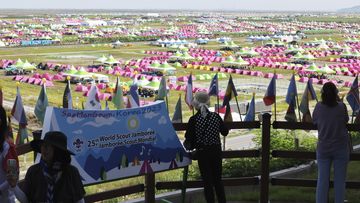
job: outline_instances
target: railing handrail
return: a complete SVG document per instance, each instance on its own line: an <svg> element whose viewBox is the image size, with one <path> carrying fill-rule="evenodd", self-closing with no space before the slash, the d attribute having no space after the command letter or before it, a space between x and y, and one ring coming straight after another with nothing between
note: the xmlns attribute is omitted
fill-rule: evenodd
<svg viewBox="0 0 360 203"><path fill-rule="evenodd" d="M223 151L222 157L226 159L231 158L241 158L250 157L257 158L261 157L261 176L257 177L223 178L223 182L225 186L249 185L260 185L260 202L268 202L269 192L269 182L273 185L293 186L314 187L316 186L316 180L308 179L269 178L269 161L270 155L279 158L291 158L312 160L316 159L316 153L312 151L272 150L270 154L270 130L271 126L275 129L286 129L293 130L297 129L302 130L317 130L316 126L312 123L289 122L279 121L270 122L271 116L270 114L263 114L262 124L258 121L248 122L236 122L224 123L230 129L243 129L260 128L262 125L262 146L261 150L254 149L252 150L243 150ZM141 192L145 192L146 201L151 203L154 202L155 189L181 189L183 186L183 182L179 181L157 182L155 185L155 173L145 175L145 184L139 184L111 190L94 194L90 194L85 197L86 202L93 202ZM29 143L16 146L19 156L33 151ZM203 184L201 180L187 181L187 188L194 188L203 187ZM187 128L187 123L173 123L174 129L177 131L185 131ZM347 124L348 131L360 131L360 124ZM346 186L349 188L360 188L360 182L348 181ZM360 154L356 153L352 153L350 156L350 160L360 161Z"/></svg>

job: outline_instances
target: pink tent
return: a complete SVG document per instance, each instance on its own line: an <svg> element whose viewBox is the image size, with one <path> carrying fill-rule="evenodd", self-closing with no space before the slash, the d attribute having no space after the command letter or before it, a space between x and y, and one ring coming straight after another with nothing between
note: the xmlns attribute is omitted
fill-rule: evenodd
<svg viewBox="0 0 360 203"><path fill-rule="evenodd" d="M35 80L37 78L29 78L29 80L27 82L30 84L32 84Z"/></svg>
<svg viewBox="0 0 360 203"><path fill-rule="evenodd" d="M20 81L21 82L27 82L29 78L28 76L24 76Z"/></svg>
<svg viewBox="0 0 360 203"><path fill-rule="evenodd" d="M281 74L276 74L275 77L277 79L283 79L285 77Z"/></svg>
<svg viewBox="0 0 360 203"><path fill-rule="evenodd" d="M61 74L57 74L53 76L53 80L63 80L64 79L63 76L59 75Z"/></svg>
<svg viewBox="0 0 360 203"><path fill-rule="evenodd" d="M272 73L267 73L263 76L266 78L271 78L275 75Z"/></svg>
<svg viewBox="0 0 360 203"><path fill-rule="evenodd" d="M303 77L301 78L300 78L299 82L301 82L305 83L310 79L307 77Z"/></svg>
<svg viewBox="0 0 360 203"><path fill-rule="evenodd" d="M24 77L22 76L15 76L13 79L14 80L19 81Z"/></svg>

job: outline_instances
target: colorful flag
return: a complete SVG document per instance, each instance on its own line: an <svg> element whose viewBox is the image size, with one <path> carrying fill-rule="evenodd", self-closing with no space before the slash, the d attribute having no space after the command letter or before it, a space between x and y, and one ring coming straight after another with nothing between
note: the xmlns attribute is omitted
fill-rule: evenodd
<svg viewBox="0 0 360 203"><path fill-rule="evenodd" d="M71 108L73 107L72 96L70 86L70 82L71 81L67 80L67 84L64 91L63 98L63 108L73 109Z"/></svg>
<svg viewBox="0 0 360 203"><path fill-rule="evenodd" d="M101 108L101 104L98 95L98 90L96 85L94 84L92 84L91 88L90 88L87 100L85 104L85 109L88 110L100 110Z"/></svg>
<svg viewBox="0 0 360 203"><path fill-rule="evenodd" d="M181 99L181 95L180 95L176 105L175 107L175 111L173 115L172 122L175 123L182 123L182 112Z"/></svg>
<svg viewBox="0 0 360 203"><path fill-rule="evenodd" d="M285 101L289 104L285 117L285 121L286 120L289 122L297 122L297 119L295 111L296 107L296 102L297 90L296 85L295 76L293 75L290 81Z"/></svg>
<svg viewBox="0 0 360 203"><path fill-rule="evenodd" d="M166 96L167 92L166 83L166 78L164 75L161 79L161 80L158 90L157 96L155 97L155 101L160 100L164 100Z"/></svg>
<svg viewBox="0 0 360 203"><path fill-rule="evenodd" d="M34 112L38 120L42 123L44 122L44 120L46 109L48 105L48 99L47 97L45 83L42 86L37 102L35 106Z"/></svg>
<svg viewBox="0 0 360 203"><path fill-rule="evenodd" d="M112 103L113 102L115 107L117 108L115 109L123 109L124 107L124 102L123 97L122 86L120 84L119 77L117 77L116 85L112 99Z"/></svg>
<svg viewBox="0 0 360 203"><path fill-rule="evenodd" d="M130 86L130 89L128 93L128 107L132 108L135 107L139 107L140 105L140 101L138 93L138 86L135 84L134 84Z"/></svg>
<svg viewBox="0 0 360 203"><path fill-rule="evenodd" d="M255 121L255 105L254 94L251 101L252 102L250 102L248 110L246 115L244 121Z"/></svg>
<svg viewBox="0 0 360 203"><path fill-rule="evenodd" d="M231 110L230 104L228 104L230 103L226 104L226 111L224 117L224 122L233 122L233 120Z"/></svg>
<svg viewBox="0 0 360 203"><path fill-rule="evenodd" d="M358 76L356 76L348 93L347 94L346 99L351 107L353 111L353 113L355 113L359 110L360 106L359 95L358 78Z"/></svg>
<svg viewBox="0 0 360 203"><path fill-rule="evenodd" d="M309 101L312 100L317 100L316 94L314 90L310 79L307 83L306 87L303 94L299 108L303 115L302 120L302 122L312 122L311 114L309 108Z"/></svg>
<svg viewBox="0 0 360 203"><path fill-rule="evenodd" d="M264 102L266 106L268 106L274 104L276 100L276 84L275 73L274 75L270 82L265 95L263 99Z"/></svg>
<svg viewBox="0 0 360 203"><path fill-rule="evenodd" d="M25 111L23 106L22 99L20 93L19 87L17 87L17 93L15 101L12 109L11 114L15 120L19 123L19 127L18 134L16 140L16 144L23 144L28 137L28 133L26 128L27 124L27 121Z"/></svg>
<svg viewBox="0 0 360 203"><path fill-rule="evenodd" d="M105 105L105 110L110 110L108 104L108 100L106 98Z"/></svg>
<svg viewBox="0 0 360 203"><path fill-rule="evenodd" d="M185 100L186 104L188 105L191 110L192 108L193 92L192 74L190 73L189 77L188 78L186 89Z"/></svg>
<svg viewBox="0 0 360 203"><path fill-rule="evenodd" d="M218 96L219 91L218 86L218 73L216 73L213 78L210 84L210 86L208 92L209 96Z"/></svg>
<svg viewBox="0 0 360 203"><path fill-rule="evenodd" d="M225 95L224 97L222 106L225 107L223 106L228 105L230 104L230 100L235 97L237 96L237 92L232 79L232 78L231 74L230 76L226 90Z"/></svg>
<svg viewBox="0 0 360 203"><path fill-rule="evenodd" d="M8 116L8 127L7 138L13 143L14 143L14 139L12 127L11 122L11 118L12 117Z"/></svg>

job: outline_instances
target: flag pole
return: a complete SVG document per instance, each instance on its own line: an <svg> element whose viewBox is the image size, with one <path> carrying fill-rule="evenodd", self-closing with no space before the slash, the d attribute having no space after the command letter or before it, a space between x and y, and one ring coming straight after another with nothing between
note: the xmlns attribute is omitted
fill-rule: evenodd
<svg viewBox="0 0 360 203"><path fill-rule="evenodd" d="M240 110L237 98L237 96L233 96L235 97L235 99L237 106L238 112L240 116L240 120L242 123L243 120L242 119Z"/></svg>
<svg viewBox="0 0 360 203"><path fill-rule="evenodd" d="M274 88L275 95L274 100L275 98L274 105L274 118L276 122L277 120L277 115L276 100L276 70L274 70L274 77L273 75L275 84L275 90Z"/></svg>
<svg viewBox="0 0 360 203"><path fill-rule="evenodd" d="M217 92L216 90L217 95L216 93L217 101L217 112L219 115L220 111L219 96L219 91L218 80L218 78L219 80L218 75L217 76L217 82L216 80L217 85L216 83L217 87L216 85L217 89L216 88ZM216 73L217 75L219 73L217 73Z"/></svg>
<svg viewBox="0 0 360 203"><path fill-rule="evenodd" d="M298 95L296 91L296 96L295 94L296 100L296 105L298 110L299 120L301 121L300 109L299 105L301 104L299 104ZM296 71L293 71L293 75L295 83L295 87L296 87L295 72ZM297 91L297 87L296 90Z"/></svg>

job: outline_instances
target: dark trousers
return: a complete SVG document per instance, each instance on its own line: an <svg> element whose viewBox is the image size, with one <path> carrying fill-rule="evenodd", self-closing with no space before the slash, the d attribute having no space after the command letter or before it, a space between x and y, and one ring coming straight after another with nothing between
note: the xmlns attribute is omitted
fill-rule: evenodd
<svg viewBox="0 0 360 203"><path fill-rule="evenodd" d="M198 150L198 164L200 171L204 184L204 190L205 196L207 203L214 203L215 201L213 188L215 187L215 190L217 197L219 203L226 203L226 200L224 188L221 178L222 173L222 169L221 146L208 147L202 150Z"/></svg>

